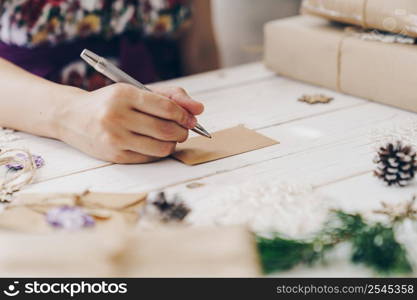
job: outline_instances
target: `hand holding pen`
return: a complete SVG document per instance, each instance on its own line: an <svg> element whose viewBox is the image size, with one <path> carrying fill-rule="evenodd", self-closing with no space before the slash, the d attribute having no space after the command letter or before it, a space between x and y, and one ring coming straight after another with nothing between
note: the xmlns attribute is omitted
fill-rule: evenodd
<svg viewBox="0 0 417 300"><path fill-rule="evenodd" d="M137 87L141 89L152 93L153 91L144 85L103 58L89 50L84 49L80 56L84 60L96 70L115 82L127 83ZM195 123L191 130L207 138L211 138L211 136L199 123ZM184 90L180 90L179 93L188 96ZM181 101L179 104L181 107ZM169 95L164 95L168 96L169 99ZM175 100L176 99L170 99Z"/></svg>
<svg viewBox="0 0 417 300"><path fill-rule="evenodd" d="M195 128L197 121L195 116L201 114L204 108L202 104L192 99L180 88L153 87L153 92L138 88L131 84L123 83L116 83L109 86L90 92L73 87L57 85L50 89L51 97L58 97L56 110L52 115L56 115L56 133L54 137L63 141L82 151L102 160L117 163L144 163L168 156L174 152L177 144L186 140L190 130Z"/></svg>

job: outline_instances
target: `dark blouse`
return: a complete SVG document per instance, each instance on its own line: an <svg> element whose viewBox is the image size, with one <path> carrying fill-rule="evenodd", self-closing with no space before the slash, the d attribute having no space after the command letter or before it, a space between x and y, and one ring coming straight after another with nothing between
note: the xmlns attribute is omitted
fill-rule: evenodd
<svg viewBox="0 0 417 300"><path fill-rule="evenodd" d="M110 83L110 81L92 69L79 59L79 55L85 47L111 60L136 79L145 83L177 77L181 75L179 53L175 37L179 29L189 20L190 14L189 0L43 0L0 0L0 56L37 75L57 82L76 86L89 90L94 90Z"/></svg>

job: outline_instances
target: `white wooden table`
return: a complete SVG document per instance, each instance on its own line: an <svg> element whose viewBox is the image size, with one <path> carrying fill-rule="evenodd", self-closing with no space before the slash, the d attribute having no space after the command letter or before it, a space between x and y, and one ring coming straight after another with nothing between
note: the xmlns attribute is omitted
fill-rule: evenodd
<svg viewBox="0 0 417 300"><path fill-rule="evenodd" d="M41 154L47 163L38 173L35 183L24 190L24 192L80 192L84 190L122 192L138 192L165 189L183 194L192 193L194 199L198 199L198 193L204 194L205 187L239 183L255 177L265 179L271 178L294 182L299 181L308 182L321 192L330 197L344 209L364 211L379 207L380 201L403 201L411 198L412 194L417 192L417 183L405 188L388 188L372 176L374 151L370 138L370 130L377 128L389 128L411 119L417 119L416 114L279 77L264 68L261 62L179 79L166 84L182 86L197 99L205 103L206 111L199 119L209 130L214 131L240 124L280 141L279 145L196 166L186 166L172 159L166 159L156 163L141 165L115 165L93 159L60 142L23 134L21 139L9 145L27 147L31 152ZM297 101L301 94L324 93L335 98L333 103L310 105ZM204 184L203 188L190 190L185 185L197 181ZM325 276L332 275L326 271ZM309 274L320 276L320 273Z"/></svg>

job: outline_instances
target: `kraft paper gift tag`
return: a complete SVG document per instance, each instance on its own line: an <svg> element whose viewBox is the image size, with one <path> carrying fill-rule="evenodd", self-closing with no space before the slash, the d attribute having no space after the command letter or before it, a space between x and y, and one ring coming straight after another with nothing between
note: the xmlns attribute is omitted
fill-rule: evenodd
<svg viewBox="0 0 417 300"><path fill-rule="evenodd" d="M195 165L212 161L232 156L278 144L279 142L260 134L255 131L246 128L242 125L240 125L235 127L219 131L212 134L212 140L205 137L199 137L191 138L186 142L177 146L177 150L173 155L173 157L188 165Z"/></svg>

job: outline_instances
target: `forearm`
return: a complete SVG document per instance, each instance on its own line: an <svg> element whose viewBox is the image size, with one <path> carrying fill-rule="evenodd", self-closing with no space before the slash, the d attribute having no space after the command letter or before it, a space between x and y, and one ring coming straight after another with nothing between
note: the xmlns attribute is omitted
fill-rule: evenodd
<svg viewBox="0 0 417 300"><path fill-rule="evenodd" d="M78 93L83 93L83 91L76 88L57 84L31 74L7 61L0 58L0 90L2 91L0 99L0 126L23 131L42 136L54 138L59 138L59 115L66 103Z"/></svg>
<svg viewBox="0 0 417 300"><path fill-rule="evenodd" d="M195 127L196 119L194 115L201 114L204 108L202 104L191 99L182 88L160 88L154 93L146 92L131 85L120 83L111 85L92 92L87 92L80 89L53 83L33 75L0 58L0 88L2 92L0 99L0 125L32 133L38 135L59 139L76 148L97 158L118 163L141 163L153 161L158 158L170 155L175 149L176 143L185 141L188 136L188 130Z"/></svg>

